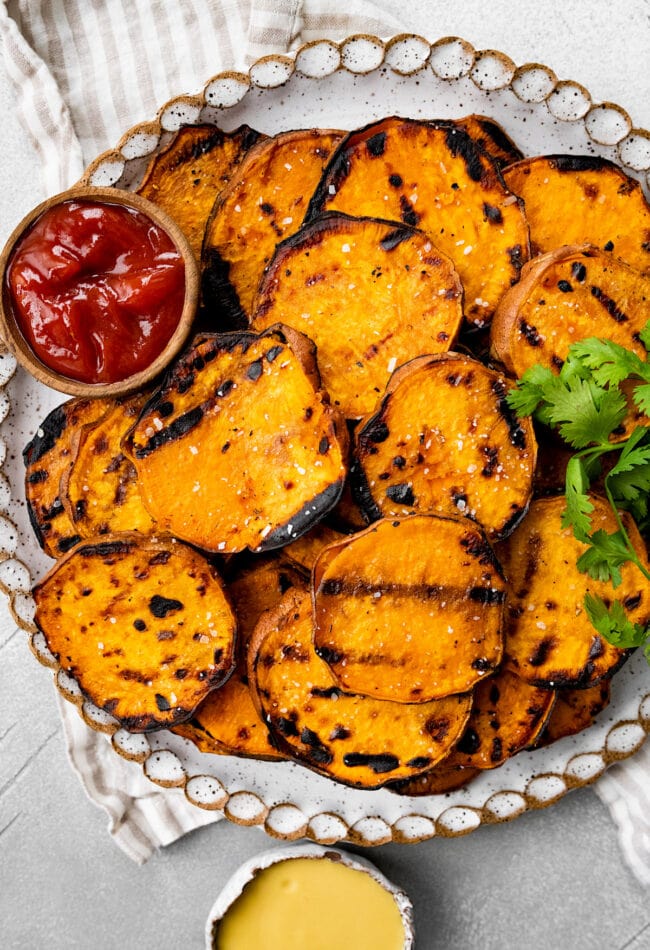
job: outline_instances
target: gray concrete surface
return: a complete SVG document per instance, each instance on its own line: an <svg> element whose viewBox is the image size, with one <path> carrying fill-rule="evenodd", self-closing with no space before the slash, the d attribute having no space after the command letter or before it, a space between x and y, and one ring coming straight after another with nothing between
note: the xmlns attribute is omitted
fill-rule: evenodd
<svg viewBox="0 0 650 950"><path fill-rule="evenodd" d="M194 833L157 854L143 867L137 867L116 848L106 832L106 817L88 801L67 763L50 674L35 662L21 633L0 642L0 946L9 950L84 950L201 948L204 921L217 892L240 862L271 845L262 832L222 822ZM530 813L509 824L484 828L466 837L407 846L388 845L368 853L381 869L407 890L414 902L418 950L642 950L650 948L650 897L623 864L612 821L592 790L576 791L548 810ZM597 99L611 99L627 106L636 124L650 127L650 85L647 62L650 45L650 5L639 0L612 5L603 2L465 3L432 16L436 5L419 0L410 10L412 28L431 37L453 33L465 36L479 47L497 46L520 62L533 59L549 64L561 76L583 82ZM1 147L0 152L0 244L18 219L41 198L38 170L12 109L12 91L0 72Z"/></svg>

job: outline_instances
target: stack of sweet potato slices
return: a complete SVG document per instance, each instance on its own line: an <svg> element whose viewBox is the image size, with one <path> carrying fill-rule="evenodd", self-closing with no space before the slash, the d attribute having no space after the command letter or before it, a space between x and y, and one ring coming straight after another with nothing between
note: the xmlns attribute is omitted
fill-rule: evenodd
<svg viewBox="0 0 650 950"><path fill-rule="evenodd" d="M516 377L535 362L559 371L571 341L602 335L638 352L650 285L650 210L638 185L609 161L571 156L525 157L504 130L488 117L471 115L452 121L389 117L354 131L307 129L267 136L246 127L227 133L208 125L182 128L152 161L138 190L178 220L202 265L202 292L195 338L154 389L116 401L73 399L51 412L25 450L27 508L38 542L57 563L35 588L36 619L52 651L88 698L132 731L171 728L207 753L293 760L341 783L415 796L448 793L523 750L550 743L586 728L609 701L611 679L630 653L599 638L580 607L586 590L607 597L607 585L589 581L575 566L583 547L561 525L564 451L510 409L505 398ZM632 621L648 622L650 601L632 566L624 564L622 591ZM639 557L647 558L643 539L629 526ZM607 506L596 501L595 516L607 527Z"/></svg>

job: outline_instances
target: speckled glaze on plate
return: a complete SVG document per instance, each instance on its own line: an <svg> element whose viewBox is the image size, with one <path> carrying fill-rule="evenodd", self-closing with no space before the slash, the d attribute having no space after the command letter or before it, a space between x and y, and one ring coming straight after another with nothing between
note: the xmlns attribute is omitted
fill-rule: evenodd
<svg viewBox="0 0 650 950"><path fill-rule="evenodd" d="M29 528L22 491L21 449L45 416L62 398L26 376L9 353L0 351L0 421L5 420L5 440L0 443L0 582L17 624L28 633L35 657L53 671L57 687L93 729L107 733L117 754L141 763L144 774L159 787L182 787L188 800L199 808L221 810L235 824L262 826L270 836L287 840L306 837L327 846L343 839L365 846L466 834L483 824L510 820L528 810L548 806L572 789L592 782L612 763L635 753L650 730L650 672L642 655L636 654L614 678L611 703L588 730L543 749L521 753L458 791L424 798L401 797L386 790L368 792L342 786L293 763L261 761L200 753L190 742L165 731L145 736L126 733L111 717L85 700L76 683L61 669L33 624L32 581L52 564L38 548ZM179 125L210 122L230 131L244 122L266 133L315 126L351 129L393 113L416 118L460 117L475 111L496 119L527 155L557 152L598 155L615 161L650 189L650 133L633 127L628 112L613 103L594 103L588 91L578 83L558 79L550 68L539 64L515 65L507 56L494 50L477 51L463 39L451 37L433 43L412 34L386 40L358 34L339 43L323 40L305 45L290 55L266 56L244 73L227 72L210 79L200 95L176 97L162 107L156 119L128 130L114 149L99 156L84 173L83 184L130 189L137 187L152 154L164 146Z"/></svg>

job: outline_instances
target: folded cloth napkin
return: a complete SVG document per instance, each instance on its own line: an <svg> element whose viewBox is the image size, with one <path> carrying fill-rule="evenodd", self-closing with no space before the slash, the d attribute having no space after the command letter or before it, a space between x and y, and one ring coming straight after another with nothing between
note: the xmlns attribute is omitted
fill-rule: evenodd
<svg viewBox="0 0 650 950"><path fill-rule="evenodd" d="M406 24L400 0L358 1L337 8L327 0L178 0L174 3L159 3L154 0L81 0L0 0L0 26L5 68L15 84L17 110L42 161L44 194L54 193L74 183L94 156L114 145L127 128L154 115L160 105L181 92L193 93L214 74L227 69L243 70L266 53L289 51L301 43L325 36L337 41L357 31L387 37L407 30L428 33L427 5ZM168 844L190 830L222 817L189 805L179 789L157 789L144 777L140 766L117 757L104 736L89 729L69 702L59 701L69 757L89 797L109 814L109 831L118 845L135 861L144 862L156 848ZM622 853L640 882L650 887L650 742L631 759L613 766L594 786L618 827Z"/></svg>

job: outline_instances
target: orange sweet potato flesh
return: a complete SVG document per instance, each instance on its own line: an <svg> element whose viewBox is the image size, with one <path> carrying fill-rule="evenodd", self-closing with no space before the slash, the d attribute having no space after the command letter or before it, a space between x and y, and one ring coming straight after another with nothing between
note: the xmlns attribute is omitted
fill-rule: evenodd
<svg viewBox="0 0 650 950"><path fill-rule="evenodd" d="M588 337L602 337L613 341L645 358L645 350L638 335L647 322L650 296L650 279L611 254L589 245L561 247L536 258L524 266L519 283L506 292L497 309L491 327L492 355L503 363L510 373L519 377L533 365L538 363L558 371L566 358L571 344Z"/></svg>
<svg viewBox="0 0 650 950"><path fill-rule="evenodd" d="M156 204L176 220L187 238L197 260L200 261L201 249L206 225L216 197L228 182L235 168L249 149L263 136L246 125L228 134L212 125L183 126L173 137L164 150L151 159L138 193Z"/></svg>
<svg viewBox="0 0 650 950"><path fill-rule="evenodd" d="M307 571L311 571L316 560L323 549L344 539L345 534L321 522L300 538L283 548L283 553L294 562Z"/></svg>
<svg viewBox="0 0 650 950"><path fill-rule="evenodd" d="M536 442L531 420L517 418L507 405L508 383L503 375L457 352L416 359L395 372L377 411L358 427L351 477L357 500L369 519L397 517L417 511L465 515L477 521L494 538L506 536L524 516L529 503L536 460Z"/></svg>
<svg viewBox="0 0 650 950"><path fill-rule="evenodd" d="M60 493L60 480L71 466L73 457L73 442L80 428L97 420L107 412L112 403L106 399L75 398L67 401L50 412L23 451L23 458L25 466L25 491L28 515L38 543L49 557L58 558L81 540L81 536L64 508Z"/></svg>
<svg viewBox="0 0 650 950"><path fill-rule="evenodd" d="M423 353L445 352L453 345L462 321L462 286L451 261L434 247L429 237L421 231L391 222L332 213L313 222L279 245L263 279L255 303L252 325L261 330L281 320L308 335L316 344L322 381L334 404L348 419L358 418L370 412L395 367Z"/></svg>
<svg viewBox="0 0 650 950"><path fill-rule="evenodd" d="M327 666L314 651L312 643L312 611L309 593L289 591L277 609L266 613L257 625L249 650L249 679L259 711L271 729L279 748L308 767L346 784L368 789L379 788L391 780L413 777L434 766L450 749L462 731L470 710L471 696L467 694L416 705L401 704L342 693L337 687Z"/></svg>
<svg viewBox="0 0 650 950"><path fill-rule="evenodd" d="M332 157L310 205L308 220L325 211L335 210L355 215L386 218L418 227L429 235L434 245L451 259L460 275L464 290L464 313L470 324L487 325L500 296L518 278L520 266L528 257L528 228L520 202L505 188L497 167L462 125L449 120L421 121L390 117L349 134L341 143Z"/></svg>
<svg viewBox="0 0 650 950"><path fill-rule="evenodd" d="M344 134L328 130L313 129L281 133L254 146L239 167L228 186L220 193L206 227L202 256L202 294L205 308L224 306L228 312L231 326L239 329L247 326L253 307L253 301L264 270L271 259L278 243L298 230L303 221L309 198L316 187L332 150Z"/></svg>
<svg viewBox="0 0 650 950"><path fill-rule="evenodd" d="M63 504L78 534L84 538L111 533L137 531L146 534L154 530L154 522L141 500L135 467L122 448L122 441L138 417L146 401L146 394L138 394L118 401L98 420L79 428L73 440L73 461L61 480L60 490Z"/></svg>
<svg viewBox="0 0 650 950"><path fill-rule="evenodd" d="M574 538L571 528L561 528L561 516L565 506L564 497L536 499L531 505L527 517L510 538L496 546L497 556L502 564L509 588L504 663L532 684L554 688L584 688L593 686L615 673L632 651L613 646L597 633L584 611L583 602L587 591L609 602L615 597L622 602L631 621L646 625L650 616L650 597L647 583L636 567L629 562L621 566L622 583L614 592L610 581L597 581L578 571L575 563L587 547ZM592 529L613 533L617 528L613 512L606 501L593 495L594 511L591 516ZM631 521L625 525L630 538L643 563L647 563L644 543Z"/></svg>
<svg viewBox="0 0 650 950"><path fill-rule="evenodd" d="M264 559L242 573L228 585L228 593L237 618L238 632L235 669L231 677L221 687L212 691L196 710L191 720L173 729L177 733L192 740L201 751L273 760L286 758L272 743L267 729L254 706L248 683L247 664L247 651L252 633L262 613L276 606L288 589L293 587L304 588L306 584L306 575L294 565L284 560L276 559Z"/></svg>
<svg viewBox="0 0 650 950"><path fill-rule="evenodd" d="M567 736L576 734L592 725L597 714L607 707L610 701L611 687L611 680L605 680L595 686L585 689L561 689L556 691L556 701L547 723L539 738L537 745L544 746Z"/></svg>
<svg viewBox="0 0 650 950"><path fill-rule="evenodd" d="M201 335L179 360L130 433L126 446L136 467L142 498L159 528L208 551L229 554L249 548L260 551L282 546L310 529L338 500L346 473L346 428L321 391L313 389L313 369L303 364L302 339L279 327L260 335L243 332Z"/></svg>
<svg viewBox="0 0 650 950"><path fill-rule="evenodd" d="M197 704L229 675L233 666L235 618L215 570L203 555L173 539L124 534L82 542L64 556L35 588L36 622L62 669L75 678L85 696L133 733L168 727L190 717Z"/></svg>
<svg viewBox="0 0 650 950"><path fill-rule="evenodd" d="M642 272L650 272L650 209L639 182L626 175L621 168L606 159L594 156L555 155L528 158L505 169L502 174L507 187L524 200L533 251L538 254L553 250L563 245L589 243L614 254Z"/></svg>
<svg viewBox="0 0 650 950"><path fill-rule="evenodd" d="M346 691L404 703L421 703L466 691L497 668L501 658L505 584L483 531L465 519L415 515L409 518L380 521L364 532L324 549L314 565L312 577L314 605L314 645L319 656L327 662L338 685Z"/></svg>
<svg viewBox="0 0 650 950"><path fill-rule="evenodd" d="M505 668L480 683L475 690L472 710L469 721L462 736L444 763L445 767L459 766L466 768L491 769L498 766L521 750L534 744L552 712L555 700L555 691L532 685Z"/></svg>

